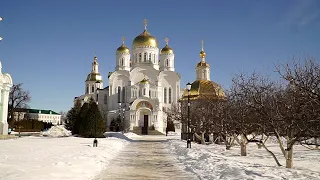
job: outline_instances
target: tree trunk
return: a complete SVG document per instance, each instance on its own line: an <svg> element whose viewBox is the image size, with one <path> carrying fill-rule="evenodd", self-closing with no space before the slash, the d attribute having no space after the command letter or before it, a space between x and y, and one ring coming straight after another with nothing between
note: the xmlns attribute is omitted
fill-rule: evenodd
<svg viewBox="0 0 320 180"><path fill-rule="evenodd" d="M205 144L205 139L204 134L206 133L202 132L201 133L201 144Z"/></svg>
<svg viewBox="0 0 320 180"><path fill-rule="evenodd" d="M270 153L276 162L277 165L280 166L281 166L281 165L276 157L272 151L271 151L266 147L264 142L260 142L261 146L264 147L267 152Z"/></svg>
<svg viewBox="0 0 320 180"><path fill-rule="evenodd" d="M246 139L244 134L242 134L241 137L241 146L240 144L241 148L241 156L246 156L247 155L246 150Z"/></svg>
<svg viewBox="0 0 320 180"><path fill-rule="evenodd" d="M290 150L286 150L286 168L292 168L293 166L293 147L291 147Z"/></svg>

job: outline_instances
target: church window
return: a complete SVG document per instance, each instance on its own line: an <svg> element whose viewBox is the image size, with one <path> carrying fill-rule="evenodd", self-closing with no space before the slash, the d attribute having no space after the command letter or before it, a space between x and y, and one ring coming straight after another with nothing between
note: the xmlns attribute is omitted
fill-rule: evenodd
<svg viewBox="0 0 320 180"><path fill-rule="evenodd" d="M124 58L122 58L121 61L121 66L124 66Z"/></svg>
<svg viewBox="0 0 320 180"><path fill-rule="evenodd" d="M167 103L167 90L168 89L164 88L164 103Z"/></svg>
<svg viewBox="0 0 320 180"><path fill-rule="evenodd" d="M118 102L121 102L121 87L119 85L118 90Z"/></svg>
<svg viewBox="0 0 320 180"><path fill-rule="evenodd" d="M170 87L169 89L169 103L171 103L171 91L172 91Z"/></svg>
<svg viewBox="0 0 320 180"><path fill-rule="evenodd" d="M139 62L141 62L142 56L141 52L140 54L139 52Z"/></svg>
<svg viewBox="0 0 320 180"><path fill-rule="evenodd" d="M166 59L166 65L168 68L169 64L169 59Z"/></svg>
<svg viewBox="0 0 320 180"><path fill-rule="evenodd" d="M149 97L151 97L151 91L149 89Z"/></svg>
<svg viewBox="0 0 320 180"><path fill-rule="evenodd" d="M143 91L143 95L146 95L146 89L144 87Z"/></svg>
<svg viewBox="0 0 320 180"><path fill-rule="evenodd" d="M108 95L106 93L104 96L104 104L107 104L108 99Z"/></svg>
<svg viewBox="0 0 320 180"><path fill-rule="evenodd" d="M122 101L124 104L125 100L125 87L123 87L122 90Z"/></svg>
<svg viewBox="0 0 320 180"><path fill-rule="evenodd" d="M86 94L90 93L89 92L89 86L87 84L86 89Z"/></svg>
<svg viewBox="0 0 320 180"><path fill-rule="evenodd" d="M144 56L144 62L146 62L147 58L147 53L145 51Z"/></svg>
<svg viewBox="0 0 320 180"><path fill-rule="evenodd" d="M92 94L94 91L94 86L92 86L91 91Z"/></svg>
<svg viewBox="0 0 320 180"><path fill-rule="evenodd" d="M152 62L151 59L151 53L149 53L149 61Z"/></svg>

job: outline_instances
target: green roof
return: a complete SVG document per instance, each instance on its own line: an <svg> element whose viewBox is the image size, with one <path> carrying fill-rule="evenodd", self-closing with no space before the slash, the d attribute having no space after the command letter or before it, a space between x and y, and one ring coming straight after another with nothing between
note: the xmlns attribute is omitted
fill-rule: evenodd
<svg viewBox="0 0 320 180"><path fill-rule="evenodd" d="M46 110L36 109L27 109L27 112L31 113L46 114L51 114L60 115L54 111L50 110Z"/></svg>

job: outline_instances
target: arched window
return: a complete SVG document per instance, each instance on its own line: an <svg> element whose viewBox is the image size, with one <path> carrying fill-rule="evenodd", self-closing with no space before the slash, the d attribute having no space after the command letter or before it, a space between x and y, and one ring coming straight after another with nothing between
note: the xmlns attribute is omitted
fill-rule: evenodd
<svg viewBox="0 0 320 180"><path fill-rule="evenodd" d="M151 59L151 53L149 53L149 61L152 62Z"/></svg>
<svg viewBox="0 0 320 180"><path fill-rule="evenodd" d="M166 65L168 68L169 64L169 59L166 59Z"/></svg>
<svg viewBox="0 0 320 180"><path fill-rule="evenodd" d="M170 104L172 100L171 99L171 93L172 95L171 91L172 91L170 87L169 89L169 102Z"/></svg>
<svg viewBox="0 0 320 180"><path fill-rule="evenodd" d="M168 89L164 88L164 103L167 103L167 90Z"/></svg>
<svg viewBox="0 0 320 180"><path fill-rule="evenodd" d="M124 104L125 100L125 95L126 95L125 91L125 87L123 87L122 90L122 101Z"/></svg>
<svg viewBox="0 0 320 180"><path fill-rule="evenodd" d="M89 86L87 84L86 89L86 94L90 93L89 92Z"/></svg>
<svg viewBox="0 0 320 180"><path fill-rule="evenodd" d="M151 91L149 89L149 97L151 97Z"/></svg>
<svg viewBox="0 0 320 180"><path fill-rule="evenodd" d="M146 90L147 89L143 88L143 95L146 95Z"/></svg>
<svg viewBox="0 0 320 180"><path fill-rule="evenodd" d="M139 62L141 62L142 56L141 52L140 54L139 52Z"/></svg>
<svg viewBox="0 0 320 180"><path fill-rule="evenodd" d="M118 102L121 102L121 87L119 85L117 92L118 90Z"/></svg>
<svg viewBox="0 0 320 180"><path fill-rule="evenodd" d="M94 86L92 86L91 89L92 90L91 93L95 92L94 91Z"/></svg>
<svg viewBox="0 0 320 180"><path fill-rule="evenodd" d="M122 58L121 61L121 66L124 66L124 58Z"/></svg>
<svg viewBox="0 0 320 180"><path fill-rule="evenodd" d="M144 62L146 62L147 58L147 53L145 51L144 56Z"/></svg>
<svg viewBox="0 0 320 180"><path fill-rule="evenodd" d="M106 93L104 96L104 104L107 104L108 99L108 95Z"/></svg>

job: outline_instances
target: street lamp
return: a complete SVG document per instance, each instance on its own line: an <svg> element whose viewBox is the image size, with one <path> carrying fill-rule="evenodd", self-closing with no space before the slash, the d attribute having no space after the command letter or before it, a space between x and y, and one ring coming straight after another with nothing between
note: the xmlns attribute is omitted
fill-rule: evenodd
<svg viewBox="0 0 320 180"><path fill-rule="evenodd" d="M98 96L100 84L100 82L98 81L95 82L96 90L96 103L99 110L98 103ZM97 147L98 143L97 138L96 140L97 133L96 135L97 129L97 120L98 120L96 117L95 124L95 136L94 134L95 138L93 142L93 147Z"/></svg>
<svg viewBox="0 0 320 180"><path fill-rule="evenodd" d="M190 96L191 84L188 82L186 86L187 86L188 94L188 115L187 122L188 120L187 125L187 134L188 132L187 139L188 137L187 142L187 148L191 148L190 132L189 130L190 128Z"/></svg>
<svg viewBox="0 0 320 180"><path fill-rule="evenodd" d="M120 122L120 127L119 127L122 132L122 124L121 111L121 104L120 99L118 103L119 107L119 116L118 114Z"/></svg>

